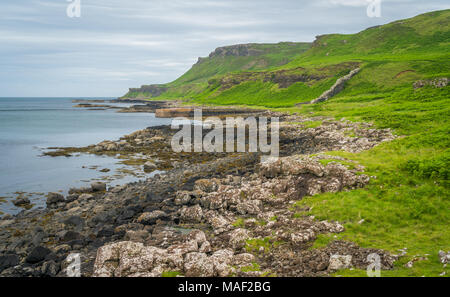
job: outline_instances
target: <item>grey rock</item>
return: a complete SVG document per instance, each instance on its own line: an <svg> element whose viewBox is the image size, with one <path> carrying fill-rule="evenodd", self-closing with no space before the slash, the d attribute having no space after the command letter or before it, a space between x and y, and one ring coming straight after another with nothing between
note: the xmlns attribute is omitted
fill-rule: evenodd
<svg viewBox="0 0 450 297"><path fill-rule="evenodd" d="M51 250L47 248L40 246L36 246L27 257L26 260L27 263L31 263L32 264L40 262L44 260L51 252Z"/></svg>
<svg viewBox="0 0 450 297"><path fill-rule="evenodd" d="M93 192L106 191L107 187L105 183L99 182L95 182L91 184L91 188Z"/></svg>

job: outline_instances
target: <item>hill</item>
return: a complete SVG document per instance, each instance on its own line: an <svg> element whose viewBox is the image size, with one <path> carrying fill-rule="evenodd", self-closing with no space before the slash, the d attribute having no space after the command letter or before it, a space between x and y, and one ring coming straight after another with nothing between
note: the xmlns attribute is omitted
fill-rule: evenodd
<svg viewBox="0 0 450 297"><path fill-rule="evenodd" d="M337 239L352 241L364 247L382 248L398 254L400 249L406 252L393 271L383 272L383 276L437 276L450 271L441 264L438 255L439 250L450 250L450 192L450 124L450 89L448 82L450 75L450 9L428 13L409 19L367 29L357 34L335 34L319 36L307 50L289 57L289 62L245 69L242 65L229 71L223 70L228 66L222 64L213 71L209 63L218 65L214 57L195 66L179 80L165 86L167 90L155 98L180 98L194 103L224 105L246 105L268 108L279 111L318 117L318 121L310 125L321 125L320 117L327 117L374 123L379 128L391 128L399 138L360 153L328 152L352 160L366 167L366 172L376 178L364 189L308 197L297 203L298 216L313 215L318 219L336 220L345 224L346 231L335 237L321 234L314 247L324 246ZM343 91L326 101L315 104L295 105L318 97L341 77L358 67L360 72L347 82ZM339 275L365 276L365 270L339 271ZM309 212L304 213L305 206L313 209ZM221 57L225 64L228 57Z"/></svg>
<svg viewBox="0 0 450 297"><path fill-rule="evenodd" d="M268 69L286 64L291 61L294 57L302 53L311 47L310 43L281 42L277 44L244 44L222 47L218 48L206 58L199 58L197 63L187 72L179 78L171 83L159 85L145 85L139 88L131 88L123 98L149 98L160 97L166 99L172 99L185 98L192 94L197 94L204 90L209 79L217 75L221 75L241 71L255 71L263 69Z"/></svg>

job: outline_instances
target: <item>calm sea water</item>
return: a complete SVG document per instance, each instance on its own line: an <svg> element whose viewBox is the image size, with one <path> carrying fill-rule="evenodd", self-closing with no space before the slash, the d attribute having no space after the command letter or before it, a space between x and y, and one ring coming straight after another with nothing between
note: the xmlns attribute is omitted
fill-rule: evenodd
<svg viewBox="0 0 450 297"><path fill-rule="evenodd" d="M114 110L90 110L72 107L76 104L71 101L75 99L113 99L111 98L0 98L0 198L0 212L7 213L15 213L20 210L12 205L11 200L17 196L16 192L34 193L30 198L37 207L45 206L45 197L38 193L45 193L53 191L67 191L69 187L87 185L91 179L100 179L107 174L86 167L95 166L112 169L110 175L114 175L116 170L119 166L116 159L109 157L101 157L83 154L75 157L45 157L41 156L44 149L53 146L84 146L97 143L105 140L115 140L126 134L148 127L170 123L170 119L158 119L149 113L118 113ZM136 179L131 176L115 180L112 184L126 183ZM126 104L115 104L122 106Z"/></svg>

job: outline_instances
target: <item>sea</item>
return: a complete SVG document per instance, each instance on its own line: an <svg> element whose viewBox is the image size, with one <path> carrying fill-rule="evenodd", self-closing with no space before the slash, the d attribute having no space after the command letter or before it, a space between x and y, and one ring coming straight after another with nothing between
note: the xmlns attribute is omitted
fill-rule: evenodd
<svg viewBox="0 0 450 297"><path fill-rule="evenodd" d="M0 215L5 213L14 214L24 210L13 205L12 200L23 194L29 197L34 208L40 208L45 207L45 195L49 192L59 192L66 194L70 187L88 186L93 180L104 180L109 177L111 181L107 184L114 186L135 181L144 178L130 175L123 175L117 174L117 170L123 169L125 165L119 164L119 160L113 157L80 154L70 157L50 157L41 155L50 147L79 147L98 143L104 140L116 140L125 135L147 127L170 124L171 119L157 119L153 113L118 113L116 109L99 110L74 107L77 103L72 100L109 100L114 98L72 98L0 98ZM103 104L126 107L130 104L107 102ZM108 173L99 171L104 168L111 169Z"/></svg>

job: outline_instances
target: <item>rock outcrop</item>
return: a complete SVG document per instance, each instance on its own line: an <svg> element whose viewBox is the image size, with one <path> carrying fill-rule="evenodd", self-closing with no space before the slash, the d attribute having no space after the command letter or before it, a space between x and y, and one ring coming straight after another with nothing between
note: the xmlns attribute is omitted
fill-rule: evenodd
<svg viewBox="0 0 450 297"><path fill-rule="evenodd" d="M315 99L311 101L297 104L297 106L305 104L313 104L325 101L329 99L339 93L344 89L346 81L347 82L348 81L355 75L360 72L360 68L357 68L353 70L348 74L338 79L334 85L328 90L323 93L322 95Z"/></svg>

